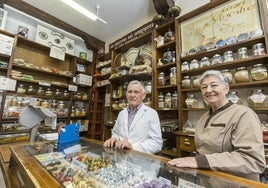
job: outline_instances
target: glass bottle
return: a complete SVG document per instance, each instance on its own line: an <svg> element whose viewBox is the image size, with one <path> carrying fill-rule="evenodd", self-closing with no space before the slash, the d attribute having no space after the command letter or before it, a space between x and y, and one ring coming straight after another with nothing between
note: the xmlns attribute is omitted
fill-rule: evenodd
<svg viewBox="0 0 268 188"><path fill-rule="evenodd" d="M171 107L174 108L178 108L178 96L177 91L174 91L173 95L172 93L172 98Z"/></svg>
<svg viewBox="0 0 268 188"><path fill-rule="evenodd" d="M30 94L35 94L36 90L34 89L32 85L30 85L27 89L27 93Z"/></svg>
<svg viewBox="0 0 268 188"><path fill-rule="evenodd" d="M145 90L146 94L150 94L152 91L152 82L148 81L145 86Z"/></svg>
<svg viewBox="0 0 268 188"><path fill-rule="evenodd" d="M164 107L167 108L171 108L171 94L169 91L165 96L165 101L164 99L165 103L164 101Z"/></svg>
<svg viewBox="0 0 268 188"><path fill-rule="evenodd" d="M192 94L189 94L185 101L187 108L198 108L198 103L199 103L197 99L194 98L196 97Z"/></svg>
<svg viewBox="0 0 268 188"><path fill-rule="evenodd" d="M166 73L162 72L160 74L159 72L158 81L158 85L160 86L164 86L165 84L165 74Z"/></svg>
<svg viewBox="0 0 268 188"><path fill-rule="evenodd" d="M190 70L189 63L190 62L184 61L181 65L181 69L182 73L184 71L189 71Z"/></svg>
<svg viewBox="0 0 268 188"><path fill-rule="evenodd" d="M187 89L191 88L192 84L191 81L190 76L184 76L184 80L183 78L181 85L183 89Z"/></svg>
<svg viewBox="0 0 268 188"><path fill-rule="evenodd" d="M45 92L43 88L42 87L38 87L37 94L37 95L42 96L46 93Z"/></svg>
<svg viewBox="0 0 268 188"><path fill-rule="evenodd" d="M164 94L163 96L162 92L160 92L158 98L158 108L161 108L159 109L164 108Z"/></svg>
<svg viewBox="0 0 268 188"><path fill-rule="evenodd" d="M176 67L172 67L171 69L170 67L170 85L176 85L177 83L177 78L176 74L177 70L176 72Z"/></svg>
<svg viewBox="0 0 268 188"><path fill-rule="evenodd" d="M199 64L198 60L195 59L191 61L189 66L190 68L189 69L191 70L199 68Z"/></svg>
<svg viewBox="0 0 268 188"><path fill-rule="evenodd" d="M23 84L20 84L17 89L17 93L23 94L27 91L26 90Z"/></svg>

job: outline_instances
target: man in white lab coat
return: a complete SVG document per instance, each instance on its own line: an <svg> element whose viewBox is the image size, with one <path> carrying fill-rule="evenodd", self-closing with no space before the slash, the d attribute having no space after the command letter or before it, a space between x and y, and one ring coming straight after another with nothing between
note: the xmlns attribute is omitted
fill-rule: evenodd
<svg viewBox="0 0 268 188"><path fill-rule="evenodd" d="M155 154L161 150L163 142L162 141L162 137L159 118L157 112L153 109L145 105L143 102L146 96L145 90L140 81L134 80L129 83L127 88L126 97L128 102L128 106L121 111L118 116L115 124L112 130L112 137L104 142L104 147L115 147L119 149L131 149L147 153Z"/></svg>

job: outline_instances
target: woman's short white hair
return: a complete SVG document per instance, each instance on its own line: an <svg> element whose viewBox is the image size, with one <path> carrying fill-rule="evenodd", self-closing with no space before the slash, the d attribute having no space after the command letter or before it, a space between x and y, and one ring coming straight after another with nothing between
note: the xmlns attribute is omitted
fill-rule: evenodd
<svg viewBox="0 0 268 188"><path fill-rule="evenodd" d="M208 70L206 71L201 75L199 80L201 85L202 84L203 80L208 77L210 76L214 76L218 78L220 81L221 82L226 86L229 86L229 81L228 77L221 72L222 71L216 70Z"/></svg>

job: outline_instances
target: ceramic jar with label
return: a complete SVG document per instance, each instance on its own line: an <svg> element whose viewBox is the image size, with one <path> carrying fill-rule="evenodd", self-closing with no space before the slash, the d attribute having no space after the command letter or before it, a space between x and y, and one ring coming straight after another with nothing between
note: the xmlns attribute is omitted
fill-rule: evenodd
<svg viewBox="0 0 268 188"><path fill-rule="evenodd" d="M238 83L244 82L248 82L249 80L249 73L246 67L239 67L234 74L235 81Z"/></svg>
<svg viewBox="0 0 268 188"><path fill-rule="evenodd" d="M188 109L189 108L198 108L199 101L198 103L198 101L193 94L189 94L185 101L185 103Z"/></svg>
<svg viewBox="0 0 268 188"><path fill-rule="evenodd" d="M253 81L258 81L267 79L267 68L263 65L265 64L255 64L251 70L251 76Z"/></svg>

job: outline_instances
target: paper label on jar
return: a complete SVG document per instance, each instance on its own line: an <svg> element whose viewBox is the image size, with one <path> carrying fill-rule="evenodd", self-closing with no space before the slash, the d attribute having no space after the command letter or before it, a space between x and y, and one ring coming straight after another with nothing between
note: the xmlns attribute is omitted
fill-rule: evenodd
<svg viewBox="0 0 268 188"><path fill-rule="evenodd" d="M73 85L68 85L68 90L71 91L75 91L76 92L78 88L77 86Z"/></svg>

